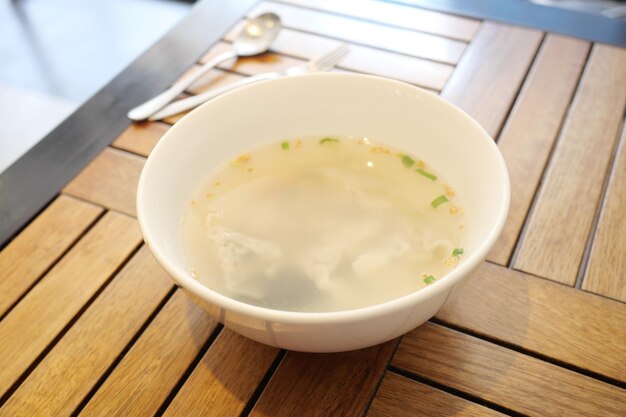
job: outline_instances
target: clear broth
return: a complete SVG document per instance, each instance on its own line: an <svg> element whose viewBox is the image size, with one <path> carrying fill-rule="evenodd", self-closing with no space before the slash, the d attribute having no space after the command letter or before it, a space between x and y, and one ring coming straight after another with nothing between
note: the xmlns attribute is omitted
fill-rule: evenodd
<svg viewBox="0 0 626 417"><path fill-rule="evenodd" d="M320 312L347 310L381 303L414 292L431 284L455 267L462 257L464 218L453 191L431 167L416 158L386 147L377 145L364 138L308 138L273 143L240 156L210 176L190 201L183 219L183 243L192 276L213 290L240 301L268 308L291 311Z"/></svg>

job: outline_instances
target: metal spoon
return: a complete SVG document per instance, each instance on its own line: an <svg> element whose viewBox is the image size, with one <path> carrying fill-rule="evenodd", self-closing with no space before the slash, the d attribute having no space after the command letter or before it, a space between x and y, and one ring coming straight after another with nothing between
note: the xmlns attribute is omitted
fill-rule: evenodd
<svg viewBox="0 0 626 417"><path fill-rule="evenodd" d="M253 56L266 52L270 45L277 35L281 27L280 17L273 13L266 13L258 16L248 22L238 35L232 45L232 49L228 51L223 52L205 64L195 73L175 83L167 90L144 103L130 110L127 116L132 120L138 121L147 119L174 99L188 87L209 71L221 63L230 59L242 56Z"/></svg>

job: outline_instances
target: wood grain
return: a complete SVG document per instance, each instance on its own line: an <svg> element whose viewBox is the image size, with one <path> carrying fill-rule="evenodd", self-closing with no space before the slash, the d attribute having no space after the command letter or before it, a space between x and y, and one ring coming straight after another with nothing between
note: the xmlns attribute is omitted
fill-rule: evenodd
<svg viewBox="0 0 626 417"><path fill-rule="evenodd" d="M427 416L437 417L438 416L445 417L449 416L466 417L489 416L502 416L502 414L477 404L421 383L406 378L392 372L387 372L367 414L368 417L385 417L389 416L400 417Z"/></svg>
<svg viewBox="0 0 626 417"><path fill-rule="evenodd" d="M156 144L163 135L171 126L167 124L158 122L144 122L142 123L135 123L130 126L114 141L112 145L117 148L140 155L147 157Z"/></svg>
<svg viewBox="0 0 626 417"><path fill-rule="evenodd" d="M102 213L102 209L93 205L65 196L61 196L56 199L16 237L0 252L0 316L3 316L6 312L50 266L54 264L94 221Z"/></svg>
<svg viewBox="0 0 626 417"><path fill-rule="evenodd" d="M104 372L111 364L172 287L170 279L153 258L145 245L131 260L43 360L5 404L0 411L0 416L25 417L40 415L70 415Z"/></svg>
<svg viewBox="0 0 626 417"><path fill-rule="evenodd" d="M537 30L484 21L440 95L463 109L479 122L493 138L497 136L530 66L541 41L542 33Z"/></svg>
<svg viewBox="0 0 626 417"><path fill-rule="evenodd" d="M586 290L626 302L626 257L623 252L626 246L626 129L622 125L622 133L616 158L593 244L588 266L585 275L582 287Z"/></svg>
<svg viewBox="0 0 626 417"><path fill-rule="evenodd" d="M235 416L241 413L278 353L278 349L260 344L237 334L225 328L207 352L164 413L166 417L177 416L186 417Z"/></svg>
<svg viewBox="0 0 626 417"><path fill-rule="evenodd" d="M437 318L460 327L506 342L557 360L625 382L626 378L626 310L624 305L553 282L489 263L484 263L460 290L455 291L448 304L437 314Z"/></svg>
<svg viewBox="0 0 626 417"><path fill-rule="evenodd" d="M202 309L195 304L181 291L177 291L167 303L100 388L80 414L84 416L154 416L162 403L197 355L200 349L217 325Z"/></svg>
<svg viewBox="0 0 626 417"><path fill-rule="evenodd" d="M370 397L374 392L385 369L398 340L393 340L380 345L356 351L330 354L315 354L296 352L288 352L268 385L252 410L251 417L307 416L358 416L362 415Z"/></svg>
<svg viewBox="0 0 626 417"><path fill-rule="evenodd" d="M428 34L351 18L278 3L262 2L248 13L248 17L253 17L266 12L274 12L280 16L283 27L316 34L354 43L408 55L432 60L449 64L457 64L465 48L465 43Z"/></svg>
<svg viewBox="0 0 626 417"><path fill-rule="evenodd" d="M500 237L487 259L500 264L507 265L535 194L554 143L576 87L578 80L583 68L590 45L588 42L549 33L546 37L541 49L518 97L517 101L499 138L498 145L507 164L511 185L511 202L507 221Z"/></svg>
<svg viewBox="0 0 626 417"><path fill-rule="evenodd" d="M330 0L281 0L282 2L345 15L350 17L373 21L391 25L465 41L470 41L478 28L480 22L472 19L427 10L415 7L406 7L401 5L371 0L344 0L340 1Z"/></svg>
<svg viewBox="0 0 626 417"><path fill-rule="evenodd" d="M131 215L136 216L136 191L139 178L145 159L135 155L112 148L107 148L99 155L76 177L63 189L64 193Z"/></svg>
<svg viewBox="0 0 626 417"><path fill-rule="evenodd" d="M597 44L593 48L579 88L538 195L515 262L515 268L570 285L575 283L580 264L605 179L607 169L622 122L626 103L626 49Z"/></svg>
<svg viewBox="0 0 626 417"><path fill-rule="evenodd" d="M441 89L454 69L451 65L426 60L360 45L352 44L348 55L344 57L338 65L340 69L388 77L415 84L424 87L437 90ZM343 42L313 34L296 31L284 28L272 44L272 51L306 60L316 58L338 46ZM225 35L226 40L232 41L245 22L241 22ZM241 71L249 66L241 64ZM251 58L250 61L255 61L259 58Z"/></svg>
<svg viewBox="0 0 626 417"><path fill-rule="evenodd" d="M141 242L141 236L136 221L124 215L108 212L14 308L0 323L0 370L0 395L4 394L7 390L43 351L82 307L107 280L118 267Z"/></svg>
<svg viewBox="0 0 626 417"><path fill-rule="evenodd" d="M547 416L582 415L623 416L626 412L626 391L622 389L476 338L431 323L427 323L404 337L393 360L394 365L442 384L471 394L524 414Z"/></svg>

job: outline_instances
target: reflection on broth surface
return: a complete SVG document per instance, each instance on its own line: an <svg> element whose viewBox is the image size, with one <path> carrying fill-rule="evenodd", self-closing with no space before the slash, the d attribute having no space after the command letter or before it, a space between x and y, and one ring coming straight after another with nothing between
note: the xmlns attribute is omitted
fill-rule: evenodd
<svg viewBox="0 0 626 417"><path fill-rule="evenodd" d="M329 138L290 139L272 144L241 155L208 178L189 203L183 221L183 242L192 276L213 290L246 303L282 310L310 312L338 311L378 304L413 292L433 283L453 268L463 255L464 218L453 189L444 183L438 173L416 158L371 142L364 138Z"/></svg>

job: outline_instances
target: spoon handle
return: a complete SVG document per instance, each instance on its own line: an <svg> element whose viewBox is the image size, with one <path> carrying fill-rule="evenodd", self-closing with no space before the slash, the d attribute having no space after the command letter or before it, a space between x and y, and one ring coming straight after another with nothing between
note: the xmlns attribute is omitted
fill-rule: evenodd
<svg viewBox="0 0 626 417"><path fill-rule="evenodd" d="M281 76L281 73L275 72L270 72L248 77L224 86L210 90L200 94L176 101L166 106L151 116L150 116L149 120L153 121L162 119L170 116L198 106L211 99L226 92L242 86L254 83L260 81L275 78Z"/></svg>
<svg viewBox="0 0 626 417"><path fill-rule="evenodd" d="M203 65L195 72L173 84L170 88L142 104L134 108L128 112L127 117L134 121L138 121L147 119L156 112L165 106L173 100L188 87L209 71L224 61L237 57L236 51L230 50L222 53Z"/></svg>

